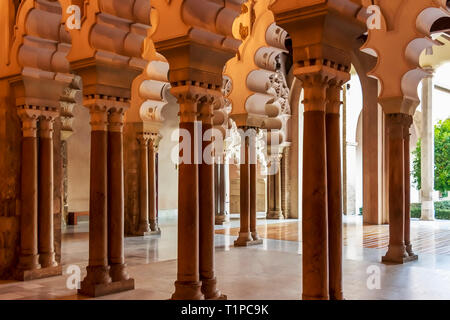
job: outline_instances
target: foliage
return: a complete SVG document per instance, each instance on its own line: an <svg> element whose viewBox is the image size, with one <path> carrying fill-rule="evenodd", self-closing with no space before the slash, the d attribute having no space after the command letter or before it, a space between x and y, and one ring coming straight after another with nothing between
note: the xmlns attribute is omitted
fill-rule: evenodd
<svg viewBox="0 0 450 320"><path fill-rule="evenodd" d="M450 118L444 121L441 121L436 125L434 130L435 134L435 140L434 144L435 148L435 176L434 189L439 191L442 193L446 193L450 188ZM414 157L413 162L412 180L418 190L421 190L421 142L419 138L417 147L413 152Z"/></svg>

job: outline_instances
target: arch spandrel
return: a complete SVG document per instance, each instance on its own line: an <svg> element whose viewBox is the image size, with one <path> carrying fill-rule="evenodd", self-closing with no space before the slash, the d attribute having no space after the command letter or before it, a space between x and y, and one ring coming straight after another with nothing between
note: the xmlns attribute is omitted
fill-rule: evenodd
<svg viewBox="0 0 450 320"><path fill-rule="evenodd" d="M431 27L434 19L450 14L445 0L406 1L402 0L392 1L382 1L377 2L387 22L388 30L380 29L369 30L367 40L361 49L365 51L374 51L378 59L376 65L369 75L379 80L380 85L379 100L386 113L403 113L413 115L420 100L417 95L417 87L420 82L428 73L420 67L420 57L424 50L440 44L433 40ZM437 10L440 14L436 15Z"/></svg>

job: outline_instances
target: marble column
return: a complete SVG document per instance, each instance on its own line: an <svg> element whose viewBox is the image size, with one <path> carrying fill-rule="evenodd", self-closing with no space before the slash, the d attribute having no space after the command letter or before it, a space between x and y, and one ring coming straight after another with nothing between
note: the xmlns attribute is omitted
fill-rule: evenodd
<svg viewBox="0 0 450 320"><path fill-rule="evenodd" d="M268 212L267 219L282 219L284 218L282 210L282 189L281 191L282 185L282 171L281 166L282 152L271 157L272 161L272 165L276 167L274 174L269 176L270 181L269 185L269 189L270 193L268 194L269 202L270 207Z"/></svg>
<svg viewBox="0 0 450 320"><path fill-rule="evenodd" d="M175 300L200 300L204 298L201 288L199 269L199 188L198 184L199 178L198 166L194 161L194 156L198 151L197 143L193 142L198 138L199 133L195 122L197 121L197 106L200 96L195 93L192 87L173 87L171 92L177 99L180 106L180 120L179 129L189 133L190 139L189 143L190 153L187 163L183 162L179 164L178 171L178 232L177 279L175 283L175 291L171 298ZM183 140L182 132L180 132L180 144ZM183 149L183 158L188 158L184 153Z"/></svg>
<svg viewBox="0 0 450 320"><path fill-rule="evenodd" d="M140 205L139 220L139 224L137 234L143 236L150 232L149 215L149 194L148 189L149 185L148 180L149 176L148 169L149 160L148 162L148 154L149 134L145 133L141 133L138 137L140 157L139 185L139 201Z"/></svg>
<svg viewBox="0 0 450 320"><path fill-rule="evenodd" d="M327 218L327 171L325 121L326 93L328 85L328 79L326 75L318 74L302 75L304 94L304 131L303 154L303 194L302 208L303 216L302 223L303 247L302 254L303 266L302 270L303 286L302 296L304 300L329 300L328 223Z"/></svg>
<svg viewBox="0 0 450 320"><path fill-rule="evenodd" d="M89 211L89 263L87 267L87 275L81 283L80 293L91 296L95 294L95 290L98 285L106 285L112 282L109 274L108 257L108 250L107 193L108 189L107 178L107 173L108 125L108 117L107 108L95 102L89 106L91 119L91 143L90 166L90 188Z"/></svg>
<svg viewBox="0 0 450 320"><path fill-rule="evenodd" d="M206 154L208 147L214 142L205 140L202 143L202 151L203 159L199 165L199 192L201 196L199 203L199 255L200 253L199 268L200 278L202 285L201 290L204 295L205 299L211 300L221 299L225 298L217 288L217 281L214 269L214 258L215 254L214 241L215 198L214 193L214 154ZM212 120L213 112L212 99L208 99L199 104L199 115L198 119L202 124L202 137L206 137L205 133L213 128Z"/></svg>
<svg viewBox="0 0 450 320"><path fill-rule="evenodd" d="M38 250L38 162L37 129L38 115L30 111L23 109L19 109L18 114L22 122L21 171L21 193L20 252L18 265L18 269L21 271L40 269Z"/></svg>
<svg viewBox="0 0 450 320"><path fill-rule="evenodd" d="M405 205L404 203L405 211L404 240L407 254L414 259L417 259L417 255L415 255L412 248L410 227L411 215L410 207L411 203L410 199L411 191L411 183L410 179L411 175L410 168L410 128L413 123L413 117L408 115L409 116L405 116L404 127L403 131L404 135L404 166L405 174L404 172L405 182Z"/></svg>
<svg viewBox="0 0 450 320"><path fill-rule="evenodd" d="M152 134L149 142L148 169L148 184L149 186L148 191L149 191L148 195L150 232L150 234L158 235L162 233L161 232L158 222L157 196L157 165L156 165L159 142L161 138L158 134Z"/></svg>
<svg viewBox="0 0 450 320"><path fill-rule="evenodd" d="M108 121L108 174L107 178L108 184L108 196L107 200L108 216L108 261L110 269L110 275L113 282L124 281L130 280L126 267L124 255L124 174L123 151L123 116L124 110L120 109L114 109L109 112Z"/></svg>
<svg viewBox="0 0 450 320"><path fill-rule="evenodd" d="M250 155L251 149L250 144L252 140L248 133L251 135L254 130L253 128L243 128L245 133L241 137L241 146L240 169L240 230L239 234L238 239L234 241L234 246L247 246L253 244L253 240L251 236L250 225L250 209L251 211L250 202Z"/></svg>
<svg viewBox="0 0 450 320"><path fill-rule="evenodd" d="M54 183L53 178L53 127L54 119L53 115L44 115L40 117L39 136L39 179L38 226L38 232L39 262L42 268L54 267L58 265L55 259L54 241L53 204L53 187Z"/></svg>
<svg viewBox="0 0 450 320"><path fill-rule="evenodd" d="M342 181L341 168L340 122L340 109L341 101L340 97L341 89L341 83L333 83L327 90L327 98L328 102L326 112L326 137L327 169L327 188L328 210L328 235L329 257L329 292L331 300L343 300L342 274L342 257L343 251L342 222L342 192L341 185Z"/></svg>
<svg viewBox="0 0 450 320"><path fill-rule="evenodd" d="M250 230L253 241L263 241L259 237L257 230L257 168L256 145L256 140L253 136L251 137L252 141L250 143L250 203Z"/></svg>
<svg viewBox="0 0 450 320"><path fill-rule="evenodd" d="M386 255L382 257L382 262L401 263L409 261L414 258L408 255L406 251L405 242L405 170L404 126L409 115L401 114L387 114L388 144L388 160L389 166L388 170L389 178L389 246Z"/></svg>
<svg viewBox="0 0 450 320"><path fill-rule="evenodd" d="M225 158L221 163L215 165L218 169L218 184L216 181L216 185L218 189L218 208L216 209L216 213L215 222L217 225L221 225L226 222L230 222L230 195L229 172L229 165Z"/></svg>
<svg viewBox="0 0 450 320"><path fill-rule="evenodd" d="M421 220L435 220L435 213L433 200L434 178L434 130L432 113L433 113L432 97L433 89L433 76L432 73L422 81L422 115L421 150L421 201L422 205L421 214Z"/></svg>

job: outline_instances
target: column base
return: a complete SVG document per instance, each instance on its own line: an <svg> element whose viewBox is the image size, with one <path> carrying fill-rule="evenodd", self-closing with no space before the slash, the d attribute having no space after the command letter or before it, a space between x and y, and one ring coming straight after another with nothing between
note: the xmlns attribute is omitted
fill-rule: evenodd
<svg viewBox="0 0 450 320"><path fill-rule="evenodd" d="M302 300L330 300L330 297L328 296L318 296L320 297L314 296L310 296L303 294L302 295Z"/></svg>
<svg viewBox="0 0 450 320"><path fill-rule="evenodd" d="M228 214L224 215L215 215L215 225L222 225L230 222L230 215Z"/></svg>
<svg viewBox="0 0 450 320"><path fill-rule="evenodd" d="M157 235L161 235L161 230L158 228L157 230L153 231L144 232L142 235L142 236L147 237Z"/></svg>
<svg viewBox="0 0 450 320"><path fill-rule="evenodd" d="M256 232L251 232L251 234L253 241L257 241L261 240L262 242L262 240L259 236L257 232L255 231Z"/></svg>
<svg viewBox="0 0 450 320"><path fill-rule="evenodd" d="M49 268L58 266L58 264L55 260L55 253L53 252L51 253L40 253L39 256L39 261L42 268Z"/></svg>
<svg viewBox="0 0 450 320"><path fill-rule="evenodd" d="M384 263L388 263L401 264L413 261L418 260L418 256L414 254L410 256L407 252L405 246L390 246L386 255L382 257L382 262Z"/></svg>
<svg viewBox="0 0 450 320"><path fill-rule="evenodd" d="M266 219L272 219L279 220L284 219L284 217L282 211L269 211L267 214Z"/></svg>
<svg viewBox="0 0 450 320"><path fill-rule="evenodd" d="M129 280L116 281L108 283L95 284L85 281L81 281L81 287L78 291L78 294L91 297L98 297L120 292L132 290L135 288L134 279L127 279Z"/></svg>
<svg viewBox="0 0 450 320"><path fill-rule="evenodd" d="M45 278L51 277L58 276L62 275L62 266L59 265L51 267L43 268L27 270L17 270L14 275L14 278L19 281L27 281Z"/></svg>
<svg viewBox="0 0 450 320"><path fill-rule="evenodd" d="M134 234L138 236L143 236L146 232L150 232L151 231L150 226L148 223L144 224L140 223L142 224L139 227L138 232L137 230Z"/></svg>
<svg viewBox="0 0 450 320"><path fill-rule="evenodd" d="M201 279L201 284L202 282L201 289L202 293L204 294L205 300L227 300L227 296L222 294L216 287L217 283L217 282L216 278L212 279Z"/></svg>
<svg viewBox="0 0 450 320"><path fill-rule="evenodd" d="M343 293L344 292L340 292L335 294L330 294L330 300L337 301L345 300Z"/></svg>
<svg viewBox="0 0 450 320"><path fill-rule="evenodd" d="M258 245L263 243L263 241L262 239L254 240L252 239L251 234L252 233L241 233L240 231L238 239L234 241L234 245L235 247L242 246L247 246Z"/></svg>
<svg viewBox="0 0 450 320"><path fill-rule="evenodd" d="M409 257L415 257L414 260L418 260L418 255L416 255L413 251L411 243L410 245L406 245L406 251Z"/></svg>
<svg viewBox="0 0 450 320"><path fill-rule="evenodd" d="M204 300L205 298L201 290L201 282L190 281L184 282L186 281L176 281L175 284L175 291L172 296L170 300Z"/></svg>

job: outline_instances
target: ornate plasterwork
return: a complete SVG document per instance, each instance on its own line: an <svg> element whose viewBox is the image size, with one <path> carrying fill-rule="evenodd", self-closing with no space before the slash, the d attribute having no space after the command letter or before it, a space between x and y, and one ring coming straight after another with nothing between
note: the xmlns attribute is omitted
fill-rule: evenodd
<svg viewBox="0 0 450 320"><path fill-rule="evenodd" d="M376 66L368 75L378 79L380 84L379 99L386 113L403 113L413 115L418 104L417 86L423 78L427 76L427 71L420 67L420 56L424 50L429 50L435 45L441 45L432 38L432 26L439 18L450 17L450 13L446 0L428 0L418 1L396 0L380 0L376 3L381 9L382 15L380 29L372 29L368 31L368 38L361 50L377 57L378 61Z"/></svg>
<svg viewBox="0 0 450 320"><path fill-rule="evenodd" d="M261 127L264 120L267 116L265 106L269 102L284 95L282 82L277 71L279 55L286 51L285 42L288 33L274 24L274 16L268 8L271 2L270 0L256 1L250 0L243 4L241 14L233 23L233 37L243 41L239 48L238 55L227 63L224 73L233 80L233 89L230 93L230 100L232 104L232 111L231 116L239 127L248 125L257 127ZM247 30L244 34L241 30Z"/></svg>

